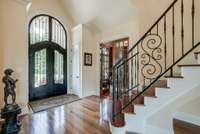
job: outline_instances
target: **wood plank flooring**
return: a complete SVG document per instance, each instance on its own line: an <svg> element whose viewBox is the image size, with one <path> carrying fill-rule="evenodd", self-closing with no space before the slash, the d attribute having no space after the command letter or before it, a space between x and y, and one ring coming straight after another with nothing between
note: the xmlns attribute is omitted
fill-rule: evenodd
<svg viewBox="0 0 200 134"><path fill-rule="evenodd" d="M108 123L109 115L107 111L108 111L109 103L109 99L106 98L102 99L96 96L91 96L75 102L45 111L22 117L21 116L22 126L22 130L18 133L21 134L111 134Z"/></svg>
<svg viewBox="0 0 200 134"><path fill-rule="evenodd" d="M200 126L195 125L181 120L175 119L173 119L174 129L174 134L200 134Z"/></svg>

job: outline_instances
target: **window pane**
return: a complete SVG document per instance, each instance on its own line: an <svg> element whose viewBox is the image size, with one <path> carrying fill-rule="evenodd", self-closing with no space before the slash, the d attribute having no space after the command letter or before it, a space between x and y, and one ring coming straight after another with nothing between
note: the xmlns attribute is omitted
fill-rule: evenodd
<svg viewBox="0 0 200 134"><path fill-rule="evenodd" d="M108 80L109 78L109 49L107 48L103 48L102 51L102 79L104 80Z"/></svg>
<svg viewBox="0 0 200 134"><path fill-rule="evenodd" d="M41 16L36 18L32 21L30 28L30 43L33 44L44 41L48 41L49 39L49 17L45 16Z"/></svg>
<svg viewBox="0 0 200 134"><path fill-rule="evenodd" d="M57 20L53 19L52 20L52 41L60 45L61 47L66 48L66 37L65 32L62 26Z"/></svg>
<svg viewBox="0 0 200 134"><path fill-rule="evenodd" d="M39 86L45 85L47 84L47 80L46 67L46 49L44 49L35 53L35 63L34 72L35 70L34 79L34 86L35 88L37 87L41 87Z"/></svg>
<svg viewBox="0 0 200 134"><path fill-rule="evenodd" d="M54 56L55 60L54 67L54 83L57 84L63 84L64 82L64 75L63 71L64 69L63 59L63 55L58 52L59 51L54 51Z"/></svg>

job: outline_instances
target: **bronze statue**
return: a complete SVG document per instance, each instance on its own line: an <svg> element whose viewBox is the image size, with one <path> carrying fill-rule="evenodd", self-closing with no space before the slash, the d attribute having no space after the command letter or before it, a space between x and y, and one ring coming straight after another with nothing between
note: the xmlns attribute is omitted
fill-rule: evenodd
<svg viewBox="0 0 200 134"><path fill-rule="evenodd" d="M4 72L5 76L3 78L3 83L5 84L4 91L4 97L5 105L8 105L8 100L7 100L9 95L13 96L12 97L12 104L16 104L16 94L15 90L16 86L16 82L19 80L16 79L15 81L11 76L14 71L11 69L6 69Z"/></svg>
<svg viewBox="0 0 200 134"><path fill-rule="evenodd" d="M15 80L11 77L13 72L15 72L11 69L6 69L4 72L5 75L2 80L5 85L4 90L4 97L5 105L3 109L1 109L1 118L5 120L5 121L2 126L1 132L0 133L3 134L14 134L20 131L21 127L21 124L19 118L18 120L18 116L21 112L21 109L17 103L16 105L16 93L15 91L17 79ZM8 102L8 97L11 96L12 98L12 103Z"/></svg>

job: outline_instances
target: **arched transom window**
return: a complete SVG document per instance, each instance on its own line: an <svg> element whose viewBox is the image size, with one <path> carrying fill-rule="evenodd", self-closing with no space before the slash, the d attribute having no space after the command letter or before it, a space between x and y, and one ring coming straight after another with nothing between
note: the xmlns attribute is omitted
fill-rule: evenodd
<svg viewBox="0 0 200 134"><path fill-rule="evenodd" d="M41 15L32 19L30 26L30 44L33 45L34 45L40 42L46 41L50 41L58 44L63 48L65 49L66 47L66 32L62 24L56 19L50 16L45 15Z"/></svg>

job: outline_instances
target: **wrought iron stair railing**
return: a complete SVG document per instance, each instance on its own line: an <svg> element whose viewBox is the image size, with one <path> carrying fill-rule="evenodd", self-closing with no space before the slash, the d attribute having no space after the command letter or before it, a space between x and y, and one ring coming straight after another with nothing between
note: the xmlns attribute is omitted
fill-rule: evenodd
<svg viewBox="0 0 200 134"><path fill-rule="evenodd" d="M128 106L133 105L133 103L137 98L141 96L157 81L162 78L166 75L174 76L177 69L176 68L177 63L178 63L200 45L198 37L200 38L200 19L200 13L196 13L195 7L199 0L174 0L173 2L167 9L152 26L139 40L128 52L127 55L123 56L115 65L113 68L113 92L112 97L113 101L112 106L112 119L114 126L118 117ZM128 97L128 102L123 103L124 97Z"/></svg>

